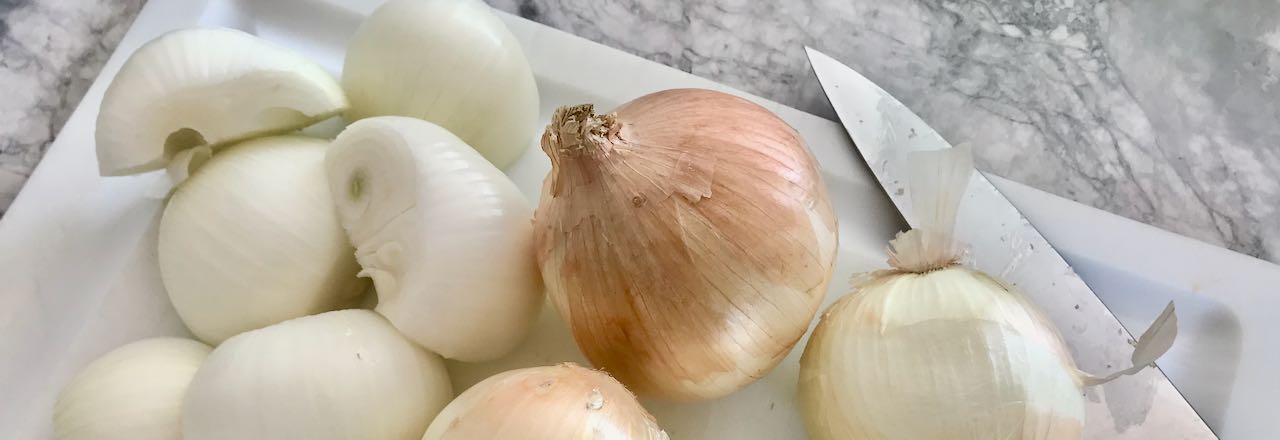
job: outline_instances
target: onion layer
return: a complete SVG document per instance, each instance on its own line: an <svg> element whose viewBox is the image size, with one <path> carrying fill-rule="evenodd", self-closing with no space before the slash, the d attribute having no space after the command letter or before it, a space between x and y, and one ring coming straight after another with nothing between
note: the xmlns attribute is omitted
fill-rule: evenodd
<svg viewBox="0 0 1280 440"><path fill-rule="evenodd" d="M337 81L317 64L293 52L238 30L215 28L193 28L171 32L147 43L130 56L105 92L98 117L95 134L101 175L124 175L162 168L171 160L185 160L179 153L195 147L215 148L248 138L292 131L341 113L347 106L347 101Z"/></svg>
<svg viewBox="0 0 1280 440"><path fill-rule="evenodd" d="M637 393L676 399L706 399L724 396L762 376L785 356L807 328L825 292L836 251L836 222L816 165L797 132L765 108L722 92L683 88L643 96L606 115L593 115L591 105L560 108L542 138L542 147L553 162L535 218L536 245L540 267L554 305L568 321L578 345L592 364L609 372Z"/></svg>

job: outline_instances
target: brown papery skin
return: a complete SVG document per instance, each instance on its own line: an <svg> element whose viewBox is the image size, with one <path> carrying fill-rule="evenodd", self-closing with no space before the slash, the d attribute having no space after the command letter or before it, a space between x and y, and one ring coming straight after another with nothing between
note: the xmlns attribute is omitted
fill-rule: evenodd
<svg viewBox="0 0 1280 440"><path fill-rule="evenodd" d="M732 393L766 374L786 355L808 327L826 291L837 246L836 220L817 166L798 133L767 109L732 95L708 90L677 88L637 98L606 115L594 116L590 104L558 109L540 142L553 163L535 217L535 247L550 297L568 323L584 356L639 394L674 400L714 399Z"/></svg>
<svg viewBox="0 0 1280 440"><path fill-rule="evenodd" d="M653 418L627 389L608 375L569 363L558 365L520 369L497 374L473 386L455 399L439 414L425 433L423 440L467 440L490 439L567 440L668 440L667 434L660 429Z"/></svg>

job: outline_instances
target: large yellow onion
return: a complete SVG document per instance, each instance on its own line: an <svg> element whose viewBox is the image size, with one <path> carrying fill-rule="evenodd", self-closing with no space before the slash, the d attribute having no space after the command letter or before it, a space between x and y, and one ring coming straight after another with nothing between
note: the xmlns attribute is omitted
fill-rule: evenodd
<svg viewBox="0 0 1280 440"><path fill-rule="evenodd" d="M542 139L542 147L553 163L535 217L535 247L551 300L569 324L579 346L589 360L640 394L680 400L717 398L733 392L765 374L785 356L808 327L825 292L837 246L836 221L816 164L797 132L765 108L722 92L693 89L667 90L640 97L605 115L594 115L590 104L557 109Z"/></svg>

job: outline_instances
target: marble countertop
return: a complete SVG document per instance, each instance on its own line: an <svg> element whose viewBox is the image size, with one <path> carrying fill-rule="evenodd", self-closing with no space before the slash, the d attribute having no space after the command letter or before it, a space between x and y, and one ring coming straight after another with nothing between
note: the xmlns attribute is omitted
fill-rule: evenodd
<svg viewBox="0 0 1280 440"><path fill-rule="evenodd" d="M745 0L488 0L494 7L829 118L835 119L804 58L803 45L811 45L849 64L894 94L952 142L972 142L983 170L1142 222L1271 261L1280 261L1280 2L1266 0L1140 0L799 0L776 2ZM7 207L138 11L144 0L0 0L0 189L0 213Z"/></svg>

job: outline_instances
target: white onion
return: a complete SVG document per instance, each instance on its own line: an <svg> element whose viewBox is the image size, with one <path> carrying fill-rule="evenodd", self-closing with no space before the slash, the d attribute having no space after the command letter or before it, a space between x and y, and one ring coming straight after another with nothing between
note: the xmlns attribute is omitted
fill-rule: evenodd
<svg viewBox="0 0 1280 440"><path fill-rule="evenodd" d="M799 399L809 435L818 440L1010 439L1039 440L1081 439L1086 416L1081 386L1097 384L1142 370L1170 347L1177 332L1172 303L1136 343L1131 367L1100 378L1078 371L1069 350L1049 320L1019 292L996 278L959 264L964 251L953 240L956 213L973 170L969 148L963 146L912 155L911 196L918 227L901 234L890 242L890 269L855 277L854 291L830 306L811 335L800 362Z"/></svg>
<svg viewBox="0 0 1280 440"><path fill-rule="evenodd" d="M95 132L100 172L104 175L124 175L161 168L183 150L200 146L218 147L240 140L267 134L288 132L341 113L348 105L338 82L318 65L293 52L237 30L213 28L197 28L174 31L148 42L130 56L105 92L99 113Z"/></svg>
<svg viewBox="0 0 1280 440"><path fill-rule="evenodd" d="M465 361L492 360L506 353L523 339L543 303L542 286L532 251L531 207L515 185L505 175L447 130L428 122L411 118L388 116L360 120L342 132L334 142L326 159L330 184L340 218L356 250L357 258L363 268L361 275L372 277L378 294L377 311L387 317L403 333L426 348L444 356Z"/></svg>
<svg viewBox="0 0 1280 440"><path fill-rule="evenodd" d="M61 440L177 440L181 438L180 415L182 401L191 380L211 349L202 343L182 338L155 338L133 342L102 355L79 372L60 393L54 408L53 425L55 438Z"/></svg>
<svg viewBox="0 0 1280 440"><path fill-rule="evenodd" d="M351 121L371 116L386 115L410 116L433 122L451 131L500 168L509 165L525 151L536 130L539 108L537 88L530 68L517 40L481 0L391 0L382 5L365 20L351 40L345 60L342 85L351 100L351 108L346 117Z"/></svg>
<svg viewBox="0 0 1280 440"><path fill-rule="evenodd" d="M868 283L837 302L824 314L801 359L800 402L810 435L816 439L927 439L932 438L977 439L1080 439L1084 422L1084 404L1075 368L1066 347L1046 319L1017 293L1008 290L986 275L959 266L920 274L896 274Z"/></svg>
<svg viewBox="0 0 1280 440"><path fill-rule="evenodd" d="M368 286L355 276L359 268L337 218L322 165L328 142L296 135L248 140L218 153L175 191L166 208L159 227L159 265L162 279L174 307L186 325L199 339L215 344L238 333L306 315L332 310L354 301Z"/></svg>
<svg viewBox="0 0 1280 440"><path fill-rule="evenodd" d="M184 440L269 439L348 439L419 440L433 418L453 395L443 360L408 341L380 316L368 310L342 310L297 319L235 336L216 348L192 381L181 415Z"/></svg>

